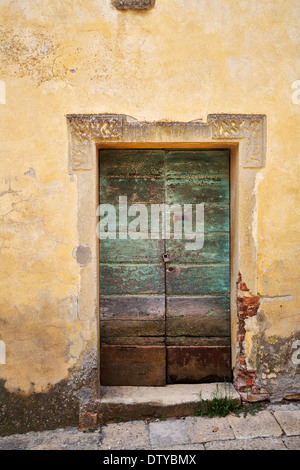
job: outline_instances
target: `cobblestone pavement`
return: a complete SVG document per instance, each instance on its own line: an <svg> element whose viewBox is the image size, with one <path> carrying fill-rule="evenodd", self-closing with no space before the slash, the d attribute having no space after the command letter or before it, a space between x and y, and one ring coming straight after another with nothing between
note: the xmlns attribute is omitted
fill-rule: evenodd
<svg viewBox="0 0 300 470"><path fill-rule="evenodd" d="M123 423L108 424L92 432L81 432L74 428L59 429L54 431L32 432L26 434L9 436L0 438L0 450L143 450L163 450L167 451L178 450L184 451L193 450L300 450L300 402L294 402L287 404L269 404L253 415L242 416L229 415L223 418L190 417L162 420L154 419L147 421L134 421Z"/></svg>

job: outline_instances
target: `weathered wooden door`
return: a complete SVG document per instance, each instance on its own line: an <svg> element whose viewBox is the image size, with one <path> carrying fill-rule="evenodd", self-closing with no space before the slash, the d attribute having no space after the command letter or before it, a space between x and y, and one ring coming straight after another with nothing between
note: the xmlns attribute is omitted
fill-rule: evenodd
<svg viewBox="0 0 300 470"><path fill-rule="evenodd" d="M230 355L230 334L229 197L229 152L225 150L166 150L136 149L116 150L100 150L100 223L99 227L100 247L100 359L101 381L102 385L146 385L161 386L167 383L188 383L231 380Z"/></svg>

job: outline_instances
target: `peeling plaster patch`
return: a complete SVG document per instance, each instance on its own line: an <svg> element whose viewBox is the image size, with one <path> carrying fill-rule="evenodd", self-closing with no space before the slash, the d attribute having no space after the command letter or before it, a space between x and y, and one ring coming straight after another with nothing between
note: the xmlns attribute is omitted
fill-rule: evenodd
<svg viewBox="0 0 300 470"><path fill-rule="evenodd" d="M92 258L91 254L91 250L89 246L87 245L78 245L73 251L72 255L77 261L78 265L82 267L85 266L90 262Z"/></svg>
<svg viewBox="0 0 300 470"><path fill-rule="evenodd" d="M0 340L0 364L5 365L6 363L6 346L4 342L5 341Z"/></svg>
<svg viewBox="0 0 300 470"><path fill-rule="evenodd" d="M245 336L244 341L245 362L247 369L248 370L255 371L256 367L255 358L251 357L251 362L249 359L251 355L251 352L253 337L259 330L258 321L257 322L257 317L255 314L255 316L247 318L244 319Z"/></svg>
<svg viewBox="0 0 300 470"><path fill-rule="evenodd" d="M21 28L12 28L0 27L0 49L1 63L4 70L12 75L18 73L19 78L29 76L40 85L46 81L56 79L65 80L67 73L67 69L63 62L60 52L60 46L48 35L34 32L28 28L25 31Z"/></svg>
<svg viewBox="0 0 300 470"><path fill-rule="evenodd" d="M274 344L279 340L275 337L269 337L271 338L267 338L267 342L270 344Z"/></svg>
<svg viewBox="0 0 300 470"><path fill-rule="evenodd" d="M6 104L6 89L5 82L2 80L0 80L0 104Z"/></svg>
<svg viewBox="0 0 300 470"><path fill-rule="evenodd" d="M29 170L23 174L26 176L30 176L34 178L36 178L36 174L34 169L33 168L29 168Z"/></svg>
<svg viewBox="0 0 300 470"><path fill-rule="evenodd" d="M292 94L292 103L295 104L300 104L300 80L295 80L292 84L292 88L297 90Z"/></svg>
<svg viewBox="0 0 300 470"><path fill-rule="evenodd" d="M300 340L294 336L286 338L276 337L272 337L271 343L262 332L255 340L254 348L256 349L256 354L257 368L256 372L258 379L258 385L265 387L270 395L270 400L275 401L282 400L282 397L299 394L299 375L300 371L299 367L300 359L299 361L300 351L294 347L300 344Z"/></svg>

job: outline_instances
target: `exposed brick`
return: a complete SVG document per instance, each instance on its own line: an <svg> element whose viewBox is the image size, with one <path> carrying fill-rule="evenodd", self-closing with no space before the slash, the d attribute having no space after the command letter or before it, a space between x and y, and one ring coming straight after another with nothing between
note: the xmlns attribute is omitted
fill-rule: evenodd
<svg viewBox="0 0 300 470"><path fill-rule="evenodd" d="M239 353L237 363L234 372L234 383L243 400L248 401L254 401L265 400L267 396L266 391L259 388L256 383L257 379L256 373L253 371L248 371L247 367L245 351L245 335L246 331L245 326L245 320L256 315L259 307L259 296L249 296L249 290L244 282L242 282L241 275L239 275L237 290L240 294L243 292L247 292L248 294L243 296L239 295L237 299L238 321L238 341Z"/></svg>
<svg viewBox="0 0 300 470"><path fill-rule="evenodd" d="M240 282L239 287L241 291L248 291L246 284L242 282Z"/></svg>
<svg viewBox="0 0 300 470"><path fill-rule="evenodd" d="M84 405L80 411L79 422L79 430L82 431L92 430L96 429L98 420L98 413L96 412L91 412L86 410Z"/></svg>

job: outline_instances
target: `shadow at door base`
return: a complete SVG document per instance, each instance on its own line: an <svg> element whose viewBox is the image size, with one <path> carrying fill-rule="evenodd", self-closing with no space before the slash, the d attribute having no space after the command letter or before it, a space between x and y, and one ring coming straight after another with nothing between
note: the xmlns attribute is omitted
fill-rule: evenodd
<svg viewBox="0 0 300 470"><path fill-rule="evenodd" d="M186 379L178 380L177 376L171 375L169 375L169 384L203 384L208 383L206 384L215 383L231 383L233 379L232 374L231 374L224 376L220 377L216 375L209 375L204 377L200 379L194 379L191 377Z"/></svg>

